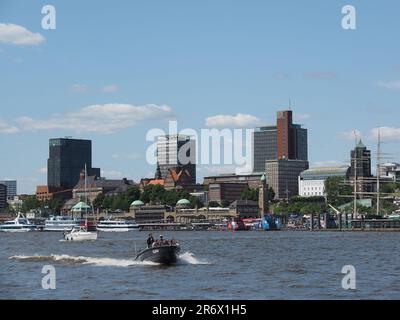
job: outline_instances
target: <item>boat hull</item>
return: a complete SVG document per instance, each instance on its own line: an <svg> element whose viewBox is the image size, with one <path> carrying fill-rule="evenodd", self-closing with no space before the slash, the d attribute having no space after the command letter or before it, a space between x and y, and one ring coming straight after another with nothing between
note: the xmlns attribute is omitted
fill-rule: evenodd
<svg viewBox="0 0 400 320"><path fill-rule="evenodd" d="M26 232L33 231L36 229L32 228L2 228L1 227L0 232L17 233L21 233Z"/></svg>
<svg viewBox="0 0 400 320"><path fill-rule="evenodd" d="M157 263L162 264L169 265L177 263L179 255L180 250L180 246L158 246L154 247L148 248L142 251L136 256L135 260L144 261L148 261Z"/></svg>
<svg viewBox="0 0 400 320"><path fill-rule="evenodd" d="M65 235L65 240L70 241L80 241L93 240L97 240L97 233L93 232L77 232L73 233L70 233Z"/></svg>
<svg viewBox="0 0 400 320"><path fill-rule="evenodd" d="M123 227L125 228L117 227L111 227L113 228L107 227L99 227L98 225L97 229L98 231L105 232L126 232L138 230L140 229L134 227L130 228Z"/></svg>

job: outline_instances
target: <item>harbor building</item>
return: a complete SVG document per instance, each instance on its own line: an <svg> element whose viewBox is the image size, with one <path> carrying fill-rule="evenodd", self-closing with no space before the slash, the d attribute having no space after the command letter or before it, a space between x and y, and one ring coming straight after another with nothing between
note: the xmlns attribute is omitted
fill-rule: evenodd
<svg viewBox="0 0 400 320"><path fill-rule="evenodd" d="M276 126L266 126L257 128L253 135L253 172L257 173L259 172L263 173L265 170L266 161L281 159L299 160L308 161L308 131L299 124L293 124L293 114L291 110L277 111L277 121Z"/></svg>
<svg viewBox="0 0 400 320"><path fill-rule="evenodd" d="M36 189L36 197L40 202L50 201L54 199L59 199L63 201L67 200L72 198L72 189L67 189L54 187L44 186L37 186Z"/></svg>
<svg viewBox="0 0 400 320"><path fill-rule="evenodd" d="M360 139L357 145L354 150L351 151L351 163L350 178L354 178L355 174L358 178L368 178L372 177L371 168L371 150L370 152Z"/></svg>
<svg viewBox="0 0 400 320"><path fill-rule="evenodd" d="M7 200L13 200L17 195L17 181L15 180L2 180L0 183L1 184L5 185L7 188Z"/></svg>
<svg viewBox="0 0 400 320"><path fill-rule="evenodd" d="M372 178L371 165L371 150L370 152L360 139L354 150L351 150L351 164L350 175L349 180L353 182L356 181L356 188L359 195L362 199L364 197L363 193L375 192L374 191L376 183Z"/></svg>
<svg viewBox="0 0 400 320"><path fill-rule="evenodd" d="M341 177L344 181L347 180L350 174L350 166L339 166L337 167L319 167L311 168L300 173L298 180L299 186L299 196L306 197L325 196L325 180L330 177Z"/></svg>
<svg viewBox="0 0 400 320"><path fill-rule="evenodd" d="M158 137L157 144L157 161L158 163L155 178L159 180L162 179L166 179L170 169L180 170L187 170L191 179L190 184L195 185L196 183L196 141L185 135L164 135Z"/></svg>
<svg viewBox="0 0 400 320"><path fill-rule="evenodd" d="M72 199L65 205L70 205L75 204L84 199L88 199L89 203L93 203L97 196L101 194L105 196L114 196L126 192L130 188L138 186L133 180L129 180L126 178L115 180L100 178L96 176L88 176L85 183L85 174L83 169L80 176L80 179L72 191ZM69 208L65 208L66 210Z"/></svg>
<svg viewBox="0 0 400 320"><path fill-rule="evenodd" d="M225 202L231 203L241 198L242 193L249 188L248 183L244 181L245 182L231 182L211 183L208 185L209 191L208 197L210 202L216 202L221 205Z"/></svg>
<svg viewBox="0 0 400 320"><path fill-rule="evenodd" d="M400 164L398 163L386 163L380 165L380 177L387 178L391 179L393 182L400 182ZM1 184L1 180L0 182Z"/></svg>
<svg viewBox="0 0 400 320"><path fill-rule="evenodd" d="M204 177L204 183L203 181L204 186L208 186L212 183L247 183L249 188L254 189L258 188L259 186L260 180L263 174L262 173L240 174L239 175L232 173L228 173L230 174L223 174L214 176L210 176Z"/></svg>
<svg viewBox="0 0 400 320"><path fill-rule="evenodd" d="M0 212L4 210L8 206L7 199L7 186L3 184L0 184Z"/></svg>
<svg viewBox="0 0 400 320"><path fill-rule="evenodd" d="M272 160L266 161L266 176L270 187L272 187L275 193L275 198L280 200L285 199L289 199L290 197L299 195L299 187L298 178L301 172L308 169L309 165L308 161L300 160L282 159L277 160Z"/></svg>
<svg viewBox="0 0 400 320"><path fill-rule="evenodd" d="M85 140L66 138L49 139L48 177L48 187L53 188L73 189L79 180L81 171L87 166L88 175L100 177L100 169L92 167L92 140Z"/></svg>

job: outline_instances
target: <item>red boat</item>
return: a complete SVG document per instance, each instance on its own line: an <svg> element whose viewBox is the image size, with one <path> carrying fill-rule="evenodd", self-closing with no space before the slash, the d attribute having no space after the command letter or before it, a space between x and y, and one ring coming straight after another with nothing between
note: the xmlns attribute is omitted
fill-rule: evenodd
<svg viewBox="0 0 400 320"><path fill-rule="evenodd" d="M244 222L241 218L232 218L228 223L228 230L235 231L242 231L249 230L246 226Z"/></svg>

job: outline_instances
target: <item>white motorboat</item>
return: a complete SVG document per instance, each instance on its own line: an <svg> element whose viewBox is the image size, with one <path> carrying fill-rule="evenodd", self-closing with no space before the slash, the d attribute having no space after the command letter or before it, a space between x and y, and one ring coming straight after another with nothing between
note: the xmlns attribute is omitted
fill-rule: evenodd
<svg viewBox="0 0 400 320"><path fill-rule="evenodd" d="M80 226L81 222L81 219L66 217L68 216L51 216L50 218L45 221L45 224L44 231L69 231L76 227Z"/></svg>
<svg viewBox="0 0 400 320"><path fill-rule="evenodd" d="M88 232L86 228L82 226L78 226L80 227L74 227L70 232L66 233L64 233L64 239L68 241L78 241L93 240L97 240L97 232Z"/></svg>
<svg viewBox="0 0 400 320"><path fill-rule="evenodd" d="M119 220L107 219L109 220L104 220L99 222L97 226L97 230L99 231L106 232L126 232L135 230L139 230L139 225L134 222L134 221L123 220Z"/></svg>
<svg viewBox="0 0 400 320"><path fill-rule="evenodd" d="M7 221L3 224L0 225L0 231L5 232L25 232L38 230L36 225L31 223L28 219L24 217L22 213L18 213L18 216L13 220Z"/></svg>

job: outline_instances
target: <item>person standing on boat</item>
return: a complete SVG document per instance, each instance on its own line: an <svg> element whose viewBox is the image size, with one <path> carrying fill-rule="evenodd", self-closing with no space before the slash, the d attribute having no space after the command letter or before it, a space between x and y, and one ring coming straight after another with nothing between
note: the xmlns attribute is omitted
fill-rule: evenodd
<svg viewBox="0 0 400 320"><path fill-rule="evenodd" d="M150 233L148 238L147 240L147 244L149 248L153 245L154 241L155 241L152 234Z"/></svg>

